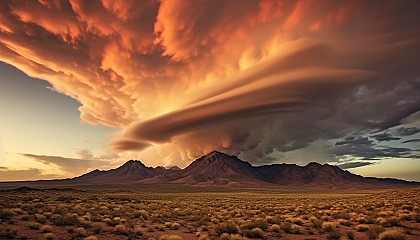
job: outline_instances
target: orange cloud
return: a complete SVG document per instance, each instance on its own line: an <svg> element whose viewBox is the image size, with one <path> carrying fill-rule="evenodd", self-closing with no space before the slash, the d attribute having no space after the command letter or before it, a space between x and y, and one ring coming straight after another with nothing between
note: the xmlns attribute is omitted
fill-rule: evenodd
<svg viewBox="0 0 420 240"><path fill-rule="evenodd" d="M43 79L51 83L54 90L78 100L82 105L79 109L82 122L120 127L126 131L110 145L118 151L147 150L149 159L162 142L171 142L174 146L165 148L165 153L185 160L202 152L218 149L264 157L275 150L288 151L302 147L318 139L337 137L346 133L336 128L330 131L326 126L335 126L337 121L352 129L364 130L384 126L386 121L403 117L409 107L398 107L391 115L372 110L360 117L354 107L363 96L355 93L361 85L385 98L396 99L397 84L411 86L419 74L413 63L418 62L419 31L411 23L418 22L417 3L410 1L387 1L383 3L360 1L273 1L269 0L235 1L122 1L96 0L88 1L14 1L3 4L0 15L0 60L15 66L31 76ZM362 100L379 106L383 99L372 97ZM415 96L404 94L411 98L403 103L416 102ZM304 130L312 135L305 138ZM321 134L312 129L323 129Z"/></svg>

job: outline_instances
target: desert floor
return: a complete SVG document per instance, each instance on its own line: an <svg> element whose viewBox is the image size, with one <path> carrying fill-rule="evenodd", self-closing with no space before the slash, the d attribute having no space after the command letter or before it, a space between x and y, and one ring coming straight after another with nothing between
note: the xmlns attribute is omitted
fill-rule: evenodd
<svg viewBox="0 0 420 240"><path fill-rule="evenodd" d="M0 191L0 239L173 239L358 239L420 239L420 188L414 188L379 190L349 191L282 189L231 189L218 187L140 186L87 186L74 189L56 189L21 188Z"/></svg>

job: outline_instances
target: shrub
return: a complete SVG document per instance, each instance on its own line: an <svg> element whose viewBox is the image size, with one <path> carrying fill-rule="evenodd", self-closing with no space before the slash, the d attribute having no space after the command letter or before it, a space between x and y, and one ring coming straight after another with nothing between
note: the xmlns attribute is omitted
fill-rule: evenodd
<svg viewBox="0 0 420 240"><path fill-rule="evenodd" d="M281 228L284 232L289 233L291 233L292 229L292 224L289 222L284 222L283 224L282 222Z"/></svg>
<svg viewBox="0 0 420 240"><path fill-rule="evenodd" d="M42 225L36 222L31 222L28 226L29 229L38 229L36 230L40 229L41 226Z"/></svg>
<svg viewBox="0 0 420 240"><path fill-rule="evenodd" d="M377 221L375 222L381 225L386 225L387 223L387 222L383 217L379 217L375 220Z"/></svg>
<svg viewBox="0 0 420 240"><path fill-rule="evenodd" d="M91 227L92 223L89 221L83 220L85 219L80 219L79 222L79 224L85 228L87 228Z"/></svg>
<svg viewBox="0 0 420 240"><path fill-rule="evenodd" d="M83 236L81 237L87 236L87 232L86 231L83 227L80 227L75 229L75 233L79 236Z"/></svg>
<svg viewBox="0 0 420 240"><path fill-rule="evenodd" d="M89 236L84 239L85 240L97 240L99 239L95 236Z"/></svg>
<svg viewBox="0 0 420 240"><path fill-rule="evenodd" d="M369 226L365 224L360 224L356 226L356 230L359 232L364 232L368 230L369 228Z"/></svg>
<svg viewBox="0 0 420 240"><path fill-rule="evenodd" d="M43 214L46 218L50 219L48 218L52 218L50 217L54 214L51 212L46 212Z"/></svg>
<svg viewBox="0 0 420 240"><path fill-rule="evenodd" d="M98 224L92 224L91 229L95 234L99 234L102 230L103 226L102 228L102 225Z"/></svg>
<svg viewBox="0 0 420 240"><path fill-rule="evenodd" d="M129 232L125 226L123 225L116 225L114 229L117 234L124 235L128 235L129 233Z"/></svg>
<svg viewBox="0 0 420 240"><path fill-rule="evenodd" d="M182 226L178 223L173 223L170 228L170 229L175 230L177 230Z"/></svg>
<svg viewBox="0 0 420 240"><path fill-rule="evenodd" d="M301 227L295 224L293 224L289 222L285 222L281 225L281 229L285 232L287 233L300 234L301 232Z"/></svg>
<svg viewBox="0 0 420 240"><path fill-rule="evenodd" d="M56 235L52 233L46 233L43 238L45 240L52 240L56 239Z"/></svg>
<svg viewBox="0 0 420 240"><path fill-rule="evenodd" d="M292 219L292 223L299 225L303 225L303 220L300 218L292 218L291 221Z"/></svg>
<svg viewBox="0 0 420 240"><path fill-rule="evenodd" d="M353 231L348 231L346 232L348 239L353 240L355 236Z"/></svg>
<svg viewBox="0 0 420 240"><path fill-rule="evenodd" d="M110 226L114 226L113 227L119 224L119 221L112 219L106 218L105 221L106 224Z"/></svg>
<svg viewBox="0 0 420 240"><path fill-rule="evenodd" d="M271 230L274 232L280 232L281 231L281 227L279 225L275 224L274 223L271 227Z"/></svg>
<svg viewBox="0 0 420 240"><path fill-rule="evenodd" d="M133 213L135 218L143 217L143 219L147 220L148 215L147 211L143 210L138 210Z"/></svg>
<svg viewBox="0 0 420 240"><path fill-rule="evenodd" d="M248 239L245 237L240 236L242 235L236 234L230 234L224 233L220 236L220 240L244 240Z"/></svg>
<svg viewBox="0 0 420 240"><path fill-rule="evenodd" d="M38 214L36 214L36 222L43 224L45 224L47 220L45 216Z"/></svg>
<svg viewBox="0 0 420 240"><path fill-rule="evenodd" d="M241 225L241 228L244 229L250 229L259 228L263 230L266 230L268 226L268 222L263 219L256 219L258 220L246 222L245 224Z"/></svg>
<svg viewBox="0 0 420 240"><path fill-rule="evenodd" d="M269 223L275 223L275 220L273 216L266 216L265 221L267 221Z"/></svg>
<svg viewBox="0 0 420 240"><path fill-rule="evenodd" d="M320 229L321 229L324 222L322 219L315 219L311 222L313 223L313 227L319 230Z"/></svg>
<svg viewBox="0 0 420 240"><path fill-rule="evenodd" d="M202 240L210 240L210 237L206 234L202 235L197 239Z"/></svg>
<svg viewBox="0 0 420 240"><path fill-rule="evenodd" d="M381 226L372 226L366 233L369 239L373 239L372 240L377 238L380 233L384 231L384 228Z"/></svg>
<svg viewBox="0 0 420 240"><path fill-rule="evenodd" d="M362 224L367 222L366 218L362 217L358 218L355 220Z"/></svg>
<svg viewBox="0 0 420 240"><path fill-rule="evenodd" d="M236 224L232 222L226 222L222 223L219 223L215 228L216 233L220 236L221 234L226 233L231 234L238 233L239 228L238 228L237 224Z"/></svg>
<svg viewBox="0 0 420 240"><path fill-rule="evenodd" d="M159 240L183 240L183 238L181 236L177 235L168 235L166 234L161 236L160 235Z"/></svg>
<svg viewBox="0 0 420 240"><path fill-rule="evenodd" d="M379 235L378 240L404 240L407 238L402 230L388 230L384 232L383 232L380 234Z"/></svg>
<svg viewBox="0 0 420 240"><path fill-rule="evenodd" d="M69 214L65 214L67 215L54 215L52 218L53 221L56 226L74 225L78 223L78 221L77 217Z"/></svg>
<svg viewBox="0 0 420 240"><path fill-rule="evenodd" d="M327 234L327 239L331 239L329 240L336 239L340 239L341 237L341 235L339 231L332 231Z"/></svg>
<svg viewBox="0 0 420 240"><path fill-rule="evenodd" d="M352 223L348 220L343 219L339 219L338 221L340 225L346 226L350 226L351 224Z"/></svg>
<svg viewBox="0 0 420 240"><path fill-rule="evenodd" d="M337 225L331 222L323 222L322 227L322 229L326 232L331 232L335 230L336 226Z"/></svg>
<svg viewBox="0 0 420 240"><path fill-rule="evenodd" d="M251 230L250 229L246 229L243 231L246 236L252 238L262 238L264 237L263 230L260 228L255 228Z"/></svg>
<svg viewBox="0 0 420 240"><path fill-rule="evenodd" d="M229 240L247 240L247 238L245 237L240 236L242 235L237 234L231 234L229 238Z"/></svg>
<svg viewBox="0 0 420 240"><path fill-rule="evenodd" d="M44 233L51 232L52 231L52 227L49 225L45 225L41 227L40 230L43 234Z"/></svg>

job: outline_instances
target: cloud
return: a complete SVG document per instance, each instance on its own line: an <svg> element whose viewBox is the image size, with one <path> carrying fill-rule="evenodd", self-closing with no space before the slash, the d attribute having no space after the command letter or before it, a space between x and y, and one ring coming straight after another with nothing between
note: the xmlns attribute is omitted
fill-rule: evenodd
<svg viewBox="0 0 420 240"><path fill-rule="evenodd" d="M365 166L370 165L375 163L371 162L368 162L364 161L366 162L352 162L336 165L337 166L341 168L342 169L349 169Z"/></svg>
<svg viewBox="0 0 420 240"><path fill-rule="evenodd" d="M336 140L341 143L333 147L333 156L341 157L348 153L367 158L408 155L411 149L379 146L363 138L366 133L375 134L378 141L394 140L417 133L418 121L412 121L408 129L404 124L420 111L420 96L415 90L420 88L419 76L420 48L419 32L414 23L420 21L420 16L417 12L420 3L413 1L349 1L317 2L304 0L296 1L140 1L117 2L108 0L76 1L64 1L55 2L35 1L15 1L4 3L0 9L0 60L16 67L31 76L50 82L53 90L72 97L81 103L80 114L82 122L117 127L124 130L110 145L117 151L140 151L138 156L152 161L160 156L159 149L174 158L164 160L172 164L189 162L196 157L213 150L219 150L238 155L245 160L256 162L260 159L272 159L270 155L303 149L315 142ZM97 161L92 153L80 149L79 157ZM398 127L404 129L390 136L379 132ZM73 159L76 165L88 167L81 159ZM359 141L368 141L363 144L344 138L351 135ZM70 171L61 160L56 156L55 162ZM351 150L360 145L367 153ZM108 152L104 156L116 156Z"/></svg>
<svg viewBox="0 0 420 240"><path fill-rule="evenodd" d="M116 159L119 157L118 154L107 148L106 148L101 144L102 145L98 145L104 149L95 156L93 154L90 150L86 149L76 149L76 154L78 155L79 159L88 160L111 160Z"/></svg>
<svg viewBox="0 0 420 240"><path fill-rule="evenodd" d="M398 137L393 137L393 136L387 133L381 133L383 134L379 134L371 136L372 137L378 141L380 142L382 141L387 141L398 140L402 139Z"/></svg>
<svg viewBox="0 0 420 240"><path fill-rule="evenodd" d="M75 175L84 173L91 170L106 166L109 164L109 161L95 160L88 160L71 158L67 158L59 156L50 156L30 154L21 154L21 155L32 159L45 164L50 165L54 165L58 166L61 170Z"/></svg>
<svg viewBox="0 0 420 240"><path fill-rule="evenodd" d="M404 141L401 143L411 143L420 142L420 139L412 139Z"/></svg>
<svg viewBox="0 0 420 240"><path fill-rule="evenodd" d="M43 174L41 170L34 168L32 168L20 170L13 169L5 167L0 167L0 181L21 181L30 180L49 179L53 179L61 177L62 176L57 175L47 174Z"/></svg>
<svg viewBox="0 0 420 240"><path fill-rule="evenodd" d="M76 153L79 157L80 159L89 160L93 159L93 155L91 151L86 149L78 149L77 148Z"/></svg>
<svg viewBox="0 0 420 240"><path fill-rule="evenodd" d="M350 156L355 158L359 158L363 160L379 160L383 158L416 158L413 154L415 151L409 148L397 147L381 146L376 144L371 140L367 137L358 137L350 136L341 141L337 142L334 147L332 147L327 151L338 156Z"/></svg>
<svg viewBox="0 0 420 240"><path fill-rule="evenodd" d="M299 111L302 107L314 105L319 103L315 97L322 93L324 84L327 83L332 90L336 86L337 92L346 85L366 79L372 76L370 72L342 70L344 71L332 71L315 69L311 69L306 72L282 76L277 76L256 82L254 81L250 86L246 86L218 95L212 99L198 103L190 107L183 109L140 123L129 128L125 134L126 137L145 141L160 142L168 141L174 136L191 131L223 122L247 118L255 116L268 115L278 113ZM340 79L337 83L334 87L334 79Z"/></svg>
<svg viewBox="0 0 420 240"><path fill-rule="evenodd" d="M402 127L398 129L397 130L397 134L400 136L410 136L420 132L420 128L412 127L410 127L406 128Z"/></svg>
<svg viewBox="0 0 420 240"><path fill-rule="evenodd" d="M111 143L110 145L115 151L119 151L138 150L142 150L152 145L150 143L138 141L126 140L123 139L123 140L116 141Z"/></svg>
<svg viewBox="0 0 420 240"><path fill-rule="evenodd" d="M366 137L361 137L349 136L345 138L343 139L345 140L337 142L335 145L338 146L344 145L359 146L357 145L366 146L371 146L373 145L373 141L370 140Z"/></svg>

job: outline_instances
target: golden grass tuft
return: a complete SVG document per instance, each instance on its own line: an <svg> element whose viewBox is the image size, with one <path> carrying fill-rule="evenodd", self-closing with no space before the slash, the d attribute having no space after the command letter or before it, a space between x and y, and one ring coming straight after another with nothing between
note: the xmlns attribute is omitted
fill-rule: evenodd
<svg viewBox="0 0 420 240"><path fill-rule="evenodd" d="M98 238L97 237L92 235L93 236L89 236L84 239L85 240L98 240Z"/></svg>
<svg viewBox="0 0 420 240"><path fill-rule="evenodd" d="M181 236L177 235L168 235L166 234L161 236L160 235L159 240L183 240L183 238Z"/></svg>
<svg viewBox="0 0 420 240"><path fill-rule="evenodd" d="M43 237L44 240L55 240L56 239L56 235L53 233L46 233Z"/></svg>
<svg viewBox="0 0 420 240"><path fill-rule="evenodd" d="M404 231L400 230L388 230L383 232L378 236L378 240L404 240L406 239L406 235L405 235Z"/></svg>

